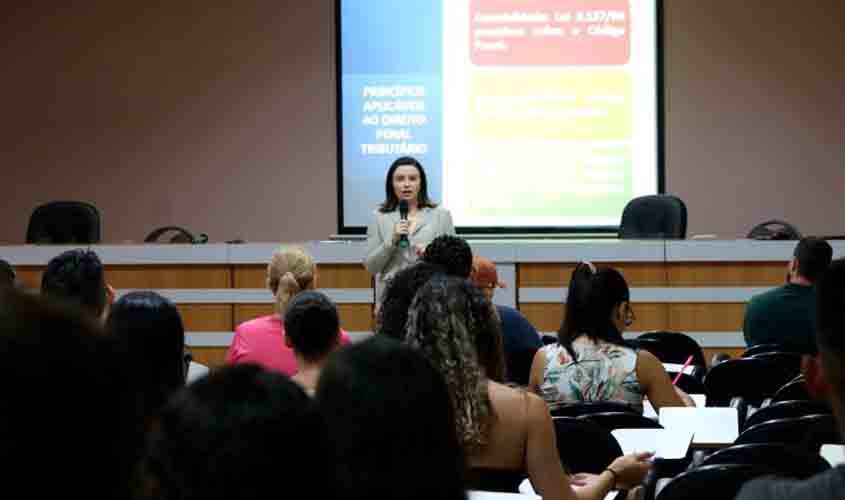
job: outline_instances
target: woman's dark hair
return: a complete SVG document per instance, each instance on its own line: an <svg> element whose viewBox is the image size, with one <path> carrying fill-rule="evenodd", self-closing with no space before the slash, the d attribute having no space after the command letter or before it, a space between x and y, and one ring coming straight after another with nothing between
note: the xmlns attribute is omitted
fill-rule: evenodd
<svg viewBox="0 0 845 500"><path fill-rule="evenodd" d="M0 287L9 286L14 286L16 278L16 274L13 267L6 261L0 258Z"/></svg>
<svg viewBox="0 0 845 500"><path fill-rule="evenodd" d="M426 262L439 266L444 269L445 274L465 279L470 277L472 270L472 262L473 256L471 247L466 240L460 237L447 234L438 236L426 246L422 259Z"/></svg>
<svg viewBox="0 0 845 500"><path fill-rule="evenodd" d="M123 346L130 359L131 371L140 390L145 417L150 418L156 414L169 396L185 384L184 344L185 340L183 323L177 307L169 300L154 292L148 291L138 291L124 295L111 306L106 323L106 329L117 338Z"/></svg>
<svg viewBox="0 0 845 500"><path fill-rule="evenodd" d="M333 354L322 373L316 391L316 400L328 424L329 441L333 446L338 469L337 487L345 500L427 500L431 499L465 500L464 472L466 467L465 456L455 433L454 412L446 384L439 372L416 350L385 336L377 335L366 341L346 348Z"/></svg>
<svg viewBox="0 0 845 500"><path fill-rule="evenodd" d="M486 444L490 426L495 416L488 396L487 379L502 383L505 379L504 357L502 351L502 335L497 317L491 304L480 290L468 280L447 276L436 276L423 286L417 294L409 311L407 336L405 342L421 351L442 374L449 388L456 414L455 426L460 440L467 449L475 448Z"/></svg>
<svg viewBox="0 0 845 500"><path fill-rule="evenodd" d="M597 270L591 278L588 287L584 319L580 325L584 331L576 333L576 337L582 333L594 341L601 341L624 346L623 338L620 331L615 326L611 318L613 310L622 303L630 301L629 288L622 274L613 268L605 267ZM575 359L572 343L576 338L563 338L563 345Z"/></svg>
<svg viewBox="0 0 845 500"><path fill-rule="evenodd" d="M376 333L385 335L401 341L405 339L408 311L414 298L420 288L434 276L444 272L439 266L423 261L399 271L390 278L381 296L381 300L376 319Z"/></svg>
<svg viewBox="0 0 845 500"><path fill-rule="evenodd" d="M329 457L325 425L314 404L298 385L282 375L266 371L255 365L246 364L225 367L195 382L176 393L162 409L160 423L151 433L146 468L152 483L158 487L155 498L171 500L204 500L225 499L264 500L284 490L284 497L334 498L334 466Z"/></svg>
<svg viewBox="0 0 845 500"><path fill-rule="evenodd" d="M413 157L400 157L391 164L387 173L385 184L385 200L380 206L379 211L383 213L391 212L397 209L399 201L395 193L393 185L393 176L397 168L401 166L412 166L416 168L420 175L420 189L417 198L418 208L430 207L433 208L438 205L429 198L427 190L427 177L421 163Z"/></svg>
<svg viewBox="0 0 845 500"><path fill-rule="evenodd" d="M570 355L575 359L575 353L571 346L576 337L586 331L587 307L590 281L596 271L592 264L585 262L579 262L572 272L569 284L564 310L565 314L558 331L558 343L566 348Z"/></svg>
<svg viewBox="0 0 845 500"><path fill-rule="evenodd" d="M41 292L53 298L65 301L81 308L93 316L99 317L106 308L106 285L103 265L95 252L82 249L72 249L64 252L50 260L42 276L41 285Z"/></svg>
<svg viewBox="0 0 845 500"><path fill-rule="evenodd" d="M285 334L295 352L307 361L312 362L318 362L325 358L339 341L339 320L336 306L327 296L320 292L314 291L304 291L294 296L289 302L284 316Z"/></svg>

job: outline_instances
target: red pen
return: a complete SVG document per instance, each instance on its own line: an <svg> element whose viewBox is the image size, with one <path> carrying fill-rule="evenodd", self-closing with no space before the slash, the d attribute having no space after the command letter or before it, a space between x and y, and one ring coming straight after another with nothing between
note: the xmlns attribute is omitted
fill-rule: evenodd
<svg viewBox="0 0 845 500"><path fill-rule="evenodd" d="M679 380L684 372L685 370L693 360L693 356L691 354L687 359L686 361L679 372L676 376L672 383L674 385L676 385Z"/></svg>

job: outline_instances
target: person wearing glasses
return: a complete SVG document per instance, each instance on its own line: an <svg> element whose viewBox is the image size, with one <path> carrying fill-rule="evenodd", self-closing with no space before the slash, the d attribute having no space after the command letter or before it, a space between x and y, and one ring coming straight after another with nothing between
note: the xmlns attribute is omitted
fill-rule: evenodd
<svg viewBox="0 0 845 500"><path fill-rule="evenodd" d="M587 262L577 264L571 279L567 297L565 318L558 333L559 341L538 351L532 364L529 386L539 394L552 409L563 403L586 401L611 401L627 403L642 414L643 401L646 396L656 409L666 406L695 406L690 397L673 385L667 372L659 360L646 350L636 350L624 345L622 334L635 320L628 285L620 272L612 268L598 268Z"/></svg>

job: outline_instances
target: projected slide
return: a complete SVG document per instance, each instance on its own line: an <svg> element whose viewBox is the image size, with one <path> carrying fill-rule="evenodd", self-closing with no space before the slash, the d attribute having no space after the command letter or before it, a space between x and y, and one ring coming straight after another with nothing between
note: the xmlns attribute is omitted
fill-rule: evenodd
<svg viewBox="0 0 845 500"><path fill-rule="evenodd" d="M341 0L341 107L343 230L366 226L373 210L384 198L384 176L389 165L398 156L415 156L427 170L430 195L451 210L457 227L501 227L528 230L547 227L590 228L617 226L625 203L635 196L657 193L659 156L656 0Z"/></svg>

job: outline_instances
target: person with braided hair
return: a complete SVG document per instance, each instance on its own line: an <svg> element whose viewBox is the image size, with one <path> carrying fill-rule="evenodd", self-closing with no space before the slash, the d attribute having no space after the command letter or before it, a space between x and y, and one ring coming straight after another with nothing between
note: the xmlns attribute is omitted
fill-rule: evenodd
<svg viewBox="0 0 845 500"><path fill-rule="evenodd" d="M313 258L305 249L295 246L279 248L273 255L267 271L267 286L275 299L273 314L260 317L245 322L236 327L234 337L225 357L226 364L237 364L250 363L259 365L266 369L291 376L298 372L298 364L293 350L286 341L285 334L284 317L291 299L301 291L316 289L317 273L316 263ZM350 343L348 334L341 329L341 345Z"/></svg>

